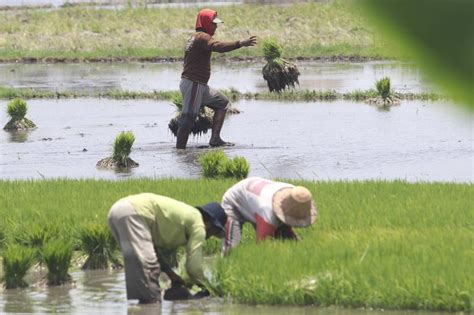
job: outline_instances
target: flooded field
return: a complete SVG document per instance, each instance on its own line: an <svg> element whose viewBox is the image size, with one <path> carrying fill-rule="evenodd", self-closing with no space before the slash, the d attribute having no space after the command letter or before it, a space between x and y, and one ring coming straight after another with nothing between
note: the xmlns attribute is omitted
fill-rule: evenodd
<svg viewBox="0 0 474 315"><path fill-rule="evenodd" d="M178 90L182 67L181 62L163 64L159 63L105 63L83 64L0 64L0 86L5 86L19 88L33 88L60 91L68 90L79 91L104 91L114 89L148 92L155 90L159 91L168 90ZM375 85L375 81L385 76L390 76L393 90L400 92L439 92L425 80L418 69L410 64L395 62L377 62L355 63L320 62L301 61L297 63L301 74L299 80L301 89L328 90L335 90L339 92L373 89ZM225 89L234 88L242 92L256 92L269 91L261 73L264 62L256 62L243 62L213 63L213 70L209 84L213 87L219 89Z"/></svg>
<svg viewBox="0 0 474 315"><path fill-rule="evenodd" d="M318 315L322 314L335 315L358 315L367 314L378 315L382 314L393 315L415 314L419 315L436 313L430 312L409 312L362 310L351 310L332 307L328 308L307 307L271 306L233 304L220 298L209 298L193 301L164 301L160 304L148 305L139 305L137 301L131 300L127 302L125 290L125 276L123 271L76 271L70 273L75 282L75 284L51 288L35 286L22 290L3 290L0 295L0 313L56 313L79 314L172 314L180 313L193 314L254 314L285 315L289 314L302 315Z"/></svg>
<svg viewBox="0 0 474 315"><path fill-rule="evenodd" d="M230 157L237 155L245 157L251 165L250 175L269 177L324 180L403 179L410 181L440 181L473 182L473 116L461 108L441 102L405 102L386 111L365 104L340 101L323 103L291 103L252 101L240 101L233 104L244 113L228 117L223 129L223 138L238 144L224 151ZM184 152L175 151L175 139L168 130L167 125L175 110L168 102L136 100L118 101L95 99L76 99L72 100L33 100L28 102L30 110L27 116L38 125L38 129L25 133L0 132L0 179L67 177L72 178L161 177L200 177L200 168L197 162L198 156L208 150L199 147L207 144L209 135L189 140L189 149ZM125 130L133 131L136 138L131 158L141 164L127 174L95 169L97 161L111 155L112 142L117 134ZM5 110L7 101L0 101L0 122L4 125L7 121Z"/></svg>

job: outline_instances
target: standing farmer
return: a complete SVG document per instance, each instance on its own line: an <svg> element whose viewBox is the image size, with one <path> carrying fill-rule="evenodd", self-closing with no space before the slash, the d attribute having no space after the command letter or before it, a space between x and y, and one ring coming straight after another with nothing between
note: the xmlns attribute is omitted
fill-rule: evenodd
<svg viewBox="0 0 474 315"><path fill-rule="evenodd" d="M214 113L211 138L209 142L210 146L228 146L234 144L223 141L220 136L220 132L224 121L225 115L230 103L227 97L221 93L215 90L210 88L207 84L209 80L211 67L210 62L212 52L225 53L246 46L254 46L257 41L255 36L239 41L225 42L217 41L212 38L216 30L218 24L223 22L217 18L217 12L210 9L202 9L198 14L195 27L196 31L188 40L185 51L184 64L180 85L180 89L183 97L183 106L178 128L176 146L179 149L185 149L191 129L202 105L206 105L214 110Z"/></svg>
<svg viewBox="0 0 474 315"><path fill-rule="evenodd" d="M185 285L183 279L171 269L176 258L176 251L179 246L186 246L186 270L192 282L202 287L204 283L202 260L202 248L205 239L213 236L222 237L224 225L226 221L226 215L219 203L211 203L195 208L184 203L167 197L149 193L133 195L118 200L111 208L108 215L108 222L110 230L120 246L124 259L127 299L138 299L140 303L152 303L161 301L161 294L158 279L160 271L166 272L172 283L172 287ZM204 296L205 292L201 291L200 297Z"/></svg>
<svg viewBox="0 0 474 315"><path fill-rule="evenodd" d="M315 222L317 214L316 206L309 190L301 186L295 186L285 183L273 181L258 177L250 177L239 182L227 190L223 197L222 206L226 212L227 216L227 222L225 226L225 237L223 245L223 254L227 253L231 248L238 245L241 239L242 227L245 222L249 222L255 227L257 242L269 238L277 238L298 240L297 234L293 231L292 227L305 227L309 226Z"/></svg>

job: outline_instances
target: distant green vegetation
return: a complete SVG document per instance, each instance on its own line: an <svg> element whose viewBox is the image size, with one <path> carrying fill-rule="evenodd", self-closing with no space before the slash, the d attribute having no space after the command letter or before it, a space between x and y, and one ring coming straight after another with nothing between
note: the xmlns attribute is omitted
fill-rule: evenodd
<svg viewBox="0 0 474 315"><path fill-rule="evenodd" d="M54 98L58 99L65 98L86 98L90 97L97 98L122 99L148 99L176 101L176 99L181 97L179 91L166 91L138 92L122 90L114 90L103 92L89 93L85 92L69 91L56 92L32 89L0 87L0 99L10 99L20 97L27 99L47 99ZM282 91L281 93L259 92L254 93L248 92L243 93L231 88L230 90L220 90L232 100L245 99L259 100L306 101L319 101L342 100L364 101L378 95L376 89L364 90L355 90L350 92L342 93L331 90L324 91L303 89L301 90ZM426 100L435 101L446 97L440 94L424 92L408 93L394 92L401 100Z"/></svg>
<svg viewBox="0 0 474 315"><path fill-rule="evenodd" d="M153 60L184 57L183 46L193 30L198 8L126 8L113 10L84 7L71 7L54 10L22 10L0 11L0 60L5 61L19 60L28 61L69 61L134 60ZM285 58L307 57L354 58L384 58L392 56L382 52L388 40L376 34L373 29L362 15L352 14L355 10L343 1L329 1L331 2L297 3L288 6L248 4L218 7L219 17L226 21L217 31L215 37L220 40L238 40L254 35L262 39L269 37L276 39L285 49ZM243 48L220 56L241 58L254 57L261 57L261 50L257 48Z"/></svg>
<svg viewBox="0 0 474 315"><path fill-rule="evenodd" d="M290 181L309 188L317 201L319 217L315 225L307 229L298 229L302 242L266 242L255 246L251 227L244 228L243 242L226 257L218 261L209 287L216 294L230 297L237 302L270 304L335 305L350 307L369 307L389 309L422 309L473 312L474 275L472 271L474 232L474 186L470 184L438 183L421 183L411 184L403 181L329 182ZM116 200L127 195L146 191L163 194L194 205L221 200L223 193L237 180L222 180L146 179L115 181L59 179L39 181L0 181L0 230L4 231L6 244L15 244L16 234L22 230L32 230L34 226L47 226L58 232L62 239L77 243L82 227L89 224L105 225L109 208ZM214 241L205 246L207 253L219 252L218 242Z"/></svg>

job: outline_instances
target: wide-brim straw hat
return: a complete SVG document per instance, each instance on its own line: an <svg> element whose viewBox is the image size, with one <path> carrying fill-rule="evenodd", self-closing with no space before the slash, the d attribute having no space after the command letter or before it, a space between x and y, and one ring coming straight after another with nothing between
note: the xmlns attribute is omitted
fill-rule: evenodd
<svg viewBox="0 0 474 315"><path fill-rule="evenodd" d="M310 191L307 188L300 186L294 187L286 187L279 190L274 194L272 202L273 209L277 217L284 223L290 226L297 227L307 227L315 222L317 215L317 208Z"/></svg>

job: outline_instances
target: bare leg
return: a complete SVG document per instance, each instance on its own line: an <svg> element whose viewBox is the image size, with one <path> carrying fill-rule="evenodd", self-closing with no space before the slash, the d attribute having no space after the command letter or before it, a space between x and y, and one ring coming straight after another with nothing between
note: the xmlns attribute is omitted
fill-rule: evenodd
<svg viewBox="0 0 474 315"><path fill-rule="evenodd" d="M178 149L185 149L186 147L190 131L190 129L188 128L180 127L178 130L177 134L176 147Z"/></svg>
<svg viewBox="0 0 474 315"><path fill-rule="evenodd" d="M220 109L214 111L213 121L212 132L211 138L209 142L210 146L231 146L235 145L233 143L225 142L225 141L221 139L220 134L222 128L226 113L226 109Z"/></svg>

